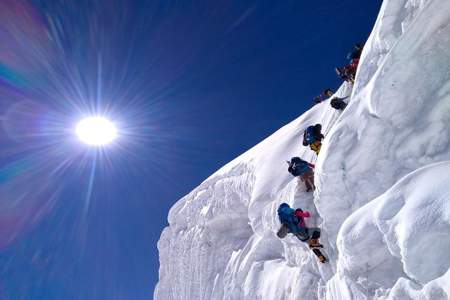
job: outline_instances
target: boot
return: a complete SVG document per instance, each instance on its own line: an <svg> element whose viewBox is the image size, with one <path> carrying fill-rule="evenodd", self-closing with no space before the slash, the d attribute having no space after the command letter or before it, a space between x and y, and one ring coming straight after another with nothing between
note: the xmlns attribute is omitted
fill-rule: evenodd
<svg viewBox="0 0 450 300"><path fill-rule="evenodd" d="M318 259L320 263L326 263L327 261L326 257L322 254L319 256L318 255Z"/></svg>
<svg viewBox="0 0 450 300"><path fill-rule="evenodd" d="M310 239L308 242L308 244L311 249L316 248L322 248L323 246L324 245L320 244L318 239Z"/></svg>
<svg viewBox="0 0 450 300"><path fill-rule="evenodd" d="M317 257L320 263L324 263L327 262L327 258L323 255L319 249L314 249L312 250L313 252Z"/></svg>

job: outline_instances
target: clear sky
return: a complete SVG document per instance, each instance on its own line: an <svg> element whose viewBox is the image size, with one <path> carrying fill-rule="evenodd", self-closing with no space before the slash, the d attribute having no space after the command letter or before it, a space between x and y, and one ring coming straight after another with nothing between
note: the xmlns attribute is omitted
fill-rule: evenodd
<svg viewBox="0 0 450 300"><path fill-rule="evenodd" d="M340 83L333 68L347 64L346 56L354 43L366 40L375 21L381 2L377 0L261 1L215 1L33 0L1 0L0 5L0 138L2 145L0 152L0 299L52 300L91 299L151 299L158 276L158 255L156 244L162 230L167 224L168 210L175 202L223 165L256 144L312 106L312 98L328 86L336 90ZM112 145L94 149L81 143L74 135L74 124L85 115L102 114L112 119L119 127L119 137Z"/></svg>

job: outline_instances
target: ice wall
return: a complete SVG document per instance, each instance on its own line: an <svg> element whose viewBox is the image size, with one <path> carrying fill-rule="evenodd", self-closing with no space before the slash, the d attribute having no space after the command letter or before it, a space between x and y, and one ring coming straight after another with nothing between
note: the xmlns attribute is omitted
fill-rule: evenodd
<svg viewBox="0 0 450 300"><path fill-rule="evenodd" d="M450 245L450 164L450 16L450 2L434 0L391 0L384 2L373 31L365 47L354 87L344 84L338 92L338 96L351 95L350 104L342 114L332 109L327 101L318 105L218 171L175 205L169 213L169 226L163 232L158 245L161 263L160 280L155 291L155 299L422 299L450 299L450 257L446 251ZM275 234L279 226L275 210L282 201L310 210L315 216L308 225L320 225L324 230L323 242L331 263L320 265L307 247L292 236L280 241ZM287 173L285 160L297 155L316 164L316 191L313 195ZM322 122L326 136L322 150L316 162L315 154L301 145L301 135L306 126Z"/></svg>

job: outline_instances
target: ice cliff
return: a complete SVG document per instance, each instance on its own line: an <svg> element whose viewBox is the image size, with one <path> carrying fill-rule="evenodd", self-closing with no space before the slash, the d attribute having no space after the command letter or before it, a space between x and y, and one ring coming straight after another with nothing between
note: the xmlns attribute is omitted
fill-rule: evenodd
<svg viewBox="0 0 450 300"><path fill-rule="evenodd" d="M450 2L441 0L385 0L375 26L365 46L354 86L345 83L337 92L337 96L350 95L349 105L343 113L334 110L327 101L317 105L261 143L223 167L173 206L169 214L169 226L163 231L158 246L160 254L160 280L155 290L154 299L450 299ZM281 201L309 210L316 216L307 225L319 225L324 231L322 240L329 263L319 264L307 246L290 236L280 241L275 234L279 227L276 210ZM317 189L314 194L306 193L304 186L288 173L285 160L297 155L316 164L315 178ZM326 136L319 157L301 144L302 132L307 126L321 122Z"/></svg>

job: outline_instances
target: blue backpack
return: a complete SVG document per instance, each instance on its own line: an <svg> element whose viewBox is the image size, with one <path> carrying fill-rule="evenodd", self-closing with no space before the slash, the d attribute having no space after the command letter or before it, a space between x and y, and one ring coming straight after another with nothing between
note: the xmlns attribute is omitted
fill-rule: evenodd
<svg viewBox="0 0 450 300"><path fill-rule="evenodd" d="M312 169L311 168L307 162L298 157L293 157L289 163L289 166L288 171L294 176L300 176L310 171Z"/></svg>
<svg viewBox="0 0 450 300"><path fill-rule="evenodd" d="M305 133L305 137L304 138L307 144L311 144L315 142L316 140L314 130L314 126L310 126L306 129Z"/></svg>
<svg viewBox="0 0 450 300"><path fill-rule="evenodd" d="M284 203L280 205L277 212L278 212L279 219L282 224L285 224L296 225L299 223L299 219L294 214L295 210L289 207L289 205L285 203Z"/></svg>
<svg viewBox="0 0 450 300"><path fill-rule="evenodd" d="M322 133L321 132L322 127L321 124L315 124L317 125L306 127L308 128L304 131L303 144L305 146L310 145L317 141L321 141L324 137Z"/></svg>

